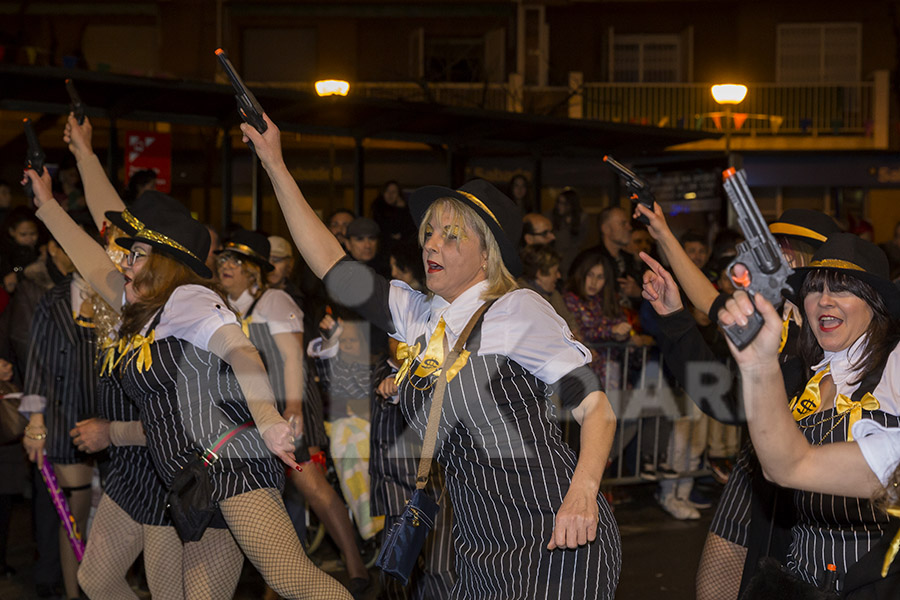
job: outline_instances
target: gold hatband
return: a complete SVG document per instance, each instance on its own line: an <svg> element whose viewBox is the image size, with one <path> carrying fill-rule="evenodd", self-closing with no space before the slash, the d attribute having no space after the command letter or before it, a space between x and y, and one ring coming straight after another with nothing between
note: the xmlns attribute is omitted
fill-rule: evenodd
<svg viewBox="0 0 900 600"><path fill-rule="evenodd" d="M145 226L140 220L135 217L126 209L121 214L123 219L136 230L132 236L134 238L142 238L165 245L185 253L195 259L200 260L195 254L179 243L165 235L150 229Z"/></svg>

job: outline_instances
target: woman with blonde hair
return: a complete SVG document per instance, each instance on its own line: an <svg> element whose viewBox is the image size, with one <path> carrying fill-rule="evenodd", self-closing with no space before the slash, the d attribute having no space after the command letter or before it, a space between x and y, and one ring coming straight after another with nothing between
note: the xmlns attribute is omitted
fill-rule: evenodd
<svg viewBox="0 0 900 600"><path fill-rule="evenodd" d="M484 180L475 180L456 190L432 185L418 190L409 197L410 211L418 227L428 295L399 282L389 282L348 257L303 198L282 158L279 130L266 118L268 129L264 134L242 124L245 140L251 140L271 180L293 237L304 259L335 297L408 346L397 378L402 414L420 438L425 434L429 407L443 361L466 328L471 333L458 360L446 368L446 393L437 429L436 459L444 468L447 489L453 508L457 580L451 596L461 598L613 598L620 569L620 540L612 513L598 489L615 430L615 417L589 366L590 352L577 341L549 304L532 291L518 289L514 278L521 270L517 250L522 220L512 200ZM563 441L549 396L553 385L582 427L582 451L579 459Z"/></svg>

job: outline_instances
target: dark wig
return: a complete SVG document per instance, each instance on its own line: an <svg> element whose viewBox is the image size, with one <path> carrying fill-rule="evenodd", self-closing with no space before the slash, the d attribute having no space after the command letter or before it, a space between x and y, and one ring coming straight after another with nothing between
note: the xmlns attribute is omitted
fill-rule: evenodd
<svg viewBox="0 0 900 600"><path fill-rule="evenodd" d="M831 293L848 292L864 301L872 309L873 317L864 334L868 338L865 350L859 359L853 366L856 375L854 383L862 381L869 374L883 370L889 356L900 339L900 324L892 318L883 299L872 286L849 274L828 269L815 269L808 274L799 292L801 313L803 317L803 325L799 341L799 351L804 362L809 368L821 361L824 354L813 333L813 327L805 312L805 299L808 294L823 291L826 286Z"/></svg>

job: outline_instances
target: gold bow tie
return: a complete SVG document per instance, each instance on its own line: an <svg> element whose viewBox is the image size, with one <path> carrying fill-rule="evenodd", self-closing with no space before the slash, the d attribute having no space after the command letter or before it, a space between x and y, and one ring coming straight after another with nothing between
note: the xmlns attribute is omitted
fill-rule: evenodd
<svg viewBox="0 0 900 600"><path fill-rule="evenodd" d="M820 382L826 375L830 373L830 365L816 374L810 379L801 395L793 399L790 404L793 415L797 422L808 416L816 412L821 403Z"/></svg>
<svg viewBox="0 0 900 600"><path fill-rule="evenodd" d="M401 342L398 346L396 354L396 358L402 362L395 377L395 384L399 386L404 378L408 373L413 361L418 357L421 349L418 343L412 346L406 344Z"/></svg>
<svg viewBox="0 0 900 600"><path fill-rule="evenodd" d="M152 364L151 346L154 342L155 338L155 329L146 336L135 334L127 344L126 351L137 349L137 353L129 360L136 360L136 364L139 372L143 372L149 370Z"/></svg>
<svg viewBox="0 0 900 600"><path fill-rule="evenodd" d="M847 441L853 441L851 429L854 423L861 419L863 409L870 411L878 410L881 407L879 402L871 393L867 393L858 401L854 401L841 394L838 395L836 402L836 409L839 414L850 411L850 416L848 424L848 428Z"/></svg>

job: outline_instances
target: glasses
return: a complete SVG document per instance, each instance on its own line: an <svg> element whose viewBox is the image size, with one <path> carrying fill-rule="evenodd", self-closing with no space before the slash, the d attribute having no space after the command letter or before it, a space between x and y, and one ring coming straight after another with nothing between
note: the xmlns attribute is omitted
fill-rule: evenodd
<svg viewBox="0 0 900 600"><path fill-rule="evenodd" d="M286 261L290 259L292 257L280 257L270 256L269 261L271 264L276 265Z"/></svg>
<svg viewBox="0 0 900 600"><path fill-rule="evenodd" d="M228 252L224 252L217 257L216 261L219 266L223 266L229 262L234 264L237 266L241 266L244 262L243 258L233 253Z"/></svg>
<svg viewBox="0 0 900 600"><path fill-rule="evenodd" d="M129 267L133 267L136 262L140 259L148 257L148 253L141 250L131 249L126 255L126 263Z"/></svg>
<svg viewBox="0 0 900 600"><path fill-rule="evenodd" d="M535 232L531 235L541 237L545 237L552 233L552 230L545 230L541 232Z"/></svg>

